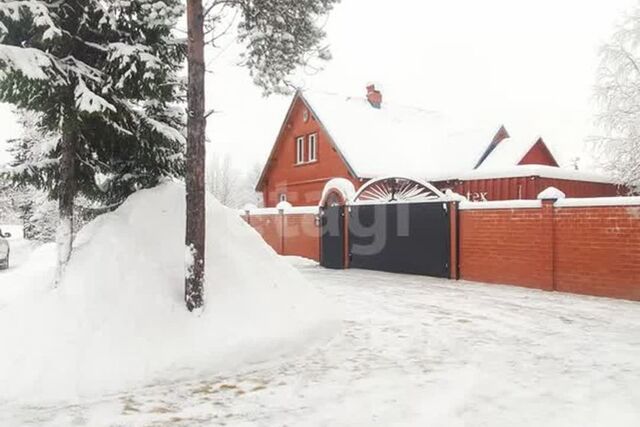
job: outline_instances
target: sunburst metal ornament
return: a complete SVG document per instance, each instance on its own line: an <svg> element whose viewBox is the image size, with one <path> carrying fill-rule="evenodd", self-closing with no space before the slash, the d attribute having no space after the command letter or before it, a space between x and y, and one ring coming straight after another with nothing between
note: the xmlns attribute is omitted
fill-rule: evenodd
<svg viewBox="0 0 640 427"><path fill-rule="evenodd" d="M364 185L356 195L355 200L356 203L386 203L409 202L418 202L440 200L446 196L430 184L409 178L395 177L388 177L369 181L368 183Z"/></svg>

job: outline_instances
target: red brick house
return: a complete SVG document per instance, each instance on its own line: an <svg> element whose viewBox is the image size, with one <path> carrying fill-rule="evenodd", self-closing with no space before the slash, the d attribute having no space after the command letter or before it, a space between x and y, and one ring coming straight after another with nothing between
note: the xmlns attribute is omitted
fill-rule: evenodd
<svg viewBox="0 0 640 427"><path fill-rule="evenodd" d="M505 126L484 129L466 128L459 123L448 122L441 113L385 103L380 92L370 85L366 97L347 97L331 94L298 91L295 95L256 188L263 193L265 206L272 207L285 200L295 206L318 205L326 182L334 178L346 178L357 188L370 179L383 176L407 176L424 179L442 190L449 189L475 200L535 199L538 193L549 186L557 187L569 197L617 196L622 190L613 181L604 177L561 168L542 137L527 139L512 138Z"/></svg>

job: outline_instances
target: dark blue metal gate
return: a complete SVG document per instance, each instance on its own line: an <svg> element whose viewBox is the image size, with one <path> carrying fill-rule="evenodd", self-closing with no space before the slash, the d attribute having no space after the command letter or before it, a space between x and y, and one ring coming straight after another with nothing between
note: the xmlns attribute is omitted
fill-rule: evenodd
<svg viewBox="0 0 640 427"><path fill-rule="evenodd" d="M345 257L345 206L329 206L320 209L321 223L321 237L320 264L326 268L341 269L345 267L344 263Z"/></svg>
<svg viewBox="0 0 640 427"><path fill-rule="evenodd" d="M416 274L446 278L450 273L450 222L447 202L425 202L423 203L391 203L354 205L349 207L349 251L350 267L398 273Z"/></svg>

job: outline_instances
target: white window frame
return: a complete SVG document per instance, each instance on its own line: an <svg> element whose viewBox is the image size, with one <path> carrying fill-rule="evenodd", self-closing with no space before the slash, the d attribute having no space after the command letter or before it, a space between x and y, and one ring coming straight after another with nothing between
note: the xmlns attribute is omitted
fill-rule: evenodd
<svg viewBox="0 0 640 427"><path fill-rule="evenodd" d="M308 162L313 162L317 161L317 142L318 138L316 133L315 133L308 135Z"/></svg>
<svg viewBox="0 0 640 427"><path fill-rule="evenodd" d="M295 163L298 164L303 164L305 161L305 138L303 137L299 137L297 138L296 139L296 159Z"/></svg>
<svg viewBox="0 0 640 427"><path fill-rule="evenodd" d="M287 194L285 193L280 193L279 196L279 202L287 202Z"/></svg>

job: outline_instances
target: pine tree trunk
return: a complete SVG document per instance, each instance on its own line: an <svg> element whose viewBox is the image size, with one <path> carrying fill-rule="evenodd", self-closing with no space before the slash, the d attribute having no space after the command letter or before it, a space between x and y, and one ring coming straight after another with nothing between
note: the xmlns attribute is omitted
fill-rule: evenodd
<svg viewBox="0 0 640 427"><path fill-rule="evenodd" d="M204 274L205 264L205 139L204 94L205 84L203 9L202 0L188 0L187 7L188 31L188 131L186 169L186 247L185 290L185 301L189 312L202 307L203 303Z"/></svg>
<svg viewBox="0 0 640 427"><path fill-rule="evenodd" d="M63 276L65 268L71 256L73 239L73 207L77 189L75 171L75 162L77 139L77 134L74 128L68 122L63 125L59 171L58 205L59 209L59 221L56 236L57 252L58 258L55 281L55 287L59 284Z"/></svg>

